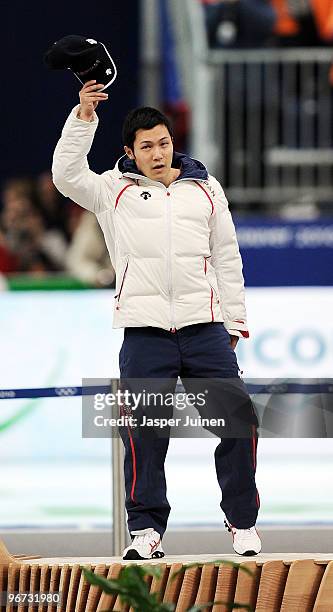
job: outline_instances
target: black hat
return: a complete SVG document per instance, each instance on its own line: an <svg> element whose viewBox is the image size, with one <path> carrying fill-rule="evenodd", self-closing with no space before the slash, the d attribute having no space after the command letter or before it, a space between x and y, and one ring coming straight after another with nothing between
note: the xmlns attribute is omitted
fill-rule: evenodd
<svg viewBox="0 0 333 612"><path fill-rule="evenodd" d="M103 43L98 42L94 39L75 35L68 35L53 44L44 55L44 62L52 69L63 69L67 68L72 71L82 84L90 80L96 80L96 82L104 84L103 90L113 83L117 75L117 70L113 60Z"/></svg>

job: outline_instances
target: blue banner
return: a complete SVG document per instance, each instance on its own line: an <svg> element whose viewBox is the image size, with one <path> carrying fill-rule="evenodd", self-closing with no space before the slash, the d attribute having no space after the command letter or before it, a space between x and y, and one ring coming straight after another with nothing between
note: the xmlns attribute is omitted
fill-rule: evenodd
<svg viewBox="0 0 333 612"><path fill-rule="evenodd" d="M256 217L246 220L234 217L241 254L243 259L244 273L246 286L272 287L277 286L331 286L333 277L333 221L330 217L318 219L314 221L287 221Z"/></svg>

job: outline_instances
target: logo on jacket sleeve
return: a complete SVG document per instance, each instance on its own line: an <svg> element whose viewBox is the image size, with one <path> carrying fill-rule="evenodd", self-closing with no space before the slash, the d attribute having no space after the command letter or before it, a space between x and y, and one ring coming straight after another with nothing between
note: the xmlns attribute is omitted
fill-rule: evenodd
<svg viewBox="0 0 333 612"><path fill-rule="evenodd" d="M202 182L205 184L212 195L214 197L216 196L215 191L209 181L206 180Z"/></svg>
<svg viewBox="0 0 333 612"><path fill-rule="evenodd" d="M144 200L146 200L151 197L151 193L147 191L143 191L140 195L140 197L144 198Z"/></svg>

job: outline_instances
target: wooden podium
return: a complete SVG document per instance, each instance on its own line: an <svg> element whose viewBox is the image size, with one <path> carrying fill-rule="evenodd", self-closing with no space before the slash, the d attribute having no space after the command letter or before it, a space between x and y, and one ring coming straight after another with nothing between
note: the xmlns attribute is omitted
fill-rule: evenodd
<svg viewBox="0 0 333 612"><path fill-rule="evenodd" d="M173 557L141 563L159 565L162 571L159 579L148 577L150 592L158 592L160 601L176 604L176 612L184 612L192 605L197 605L212 601L226 601L250 604L256 612L333 612L333 555L325 555L285 554L257 555L255 560L234 555L206 555ZM121 604L119 597L104 594L98 587L90 585L84 578L82 567L87 567L96 573L108 578L116 578L125 563L120 557L92 559L86 558L43 558L11 555L0 541L0 593L35 593L60 594L60 603L55 603L51 596L48 602L36 604L14 604L1 601L2 611L10 612L44 612L102 612L112 610L127 612L129 607ZM234 561L251 570L251 575L235 567L213 563L217 558ZM189 568L172 580L172 575L183 566L192 563L199 563L198 567ZM213 607L213 612L227 612L227 607L222 604Z"/></svg>

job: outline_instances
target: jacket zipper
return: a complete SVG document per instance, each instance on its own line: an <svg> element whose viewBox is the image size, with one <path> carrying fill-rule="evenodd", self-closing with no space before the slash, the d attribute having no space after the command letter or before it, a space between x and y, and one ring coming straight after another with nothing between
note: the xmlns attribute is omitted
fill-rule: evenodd
<svg viewBox="0 0 333 612"><path fill-rule="evenodd" d="M171 322L170 330L171 334L176 332L175 321L174 305L173 292L172 280L171 257L171 236L172 238L171 230L172 226L171 221L171 206L169 203L167 206L168 238L168 284L170 300L170 324ZM165 188L167 192L167 196L170 196L170 190L171 185L176 184L176 180L167 188ZM181 179L177 182L189 180L194 180L192 179ZM214 322L214 316L212 310L212 319ZM215 293L214 289L211 287L211 291ZM218 297L217 302L219 303Z"/></svg>
<svg viewBox="0 0 333 612"><path fill-rule="evenodd" d="M124 271L120 288L119 293L114 297L117 298L117 303L116 310L118 310L120 309L119 302L120 298L123 288L124 283L128 268L129 262L128 260Z"/></svg>
<svg viewBox="0 0 333 612"><path fill-rule="evenodd" d="M168 237L168 285L170 300L170 332L174 333L176 332L174 310L173 291L172 280L171 257L171 226L172 228L171 219L171 207L170 203L167 203L167 215ZM167 188L167 196L171 195Z"/></svg>

